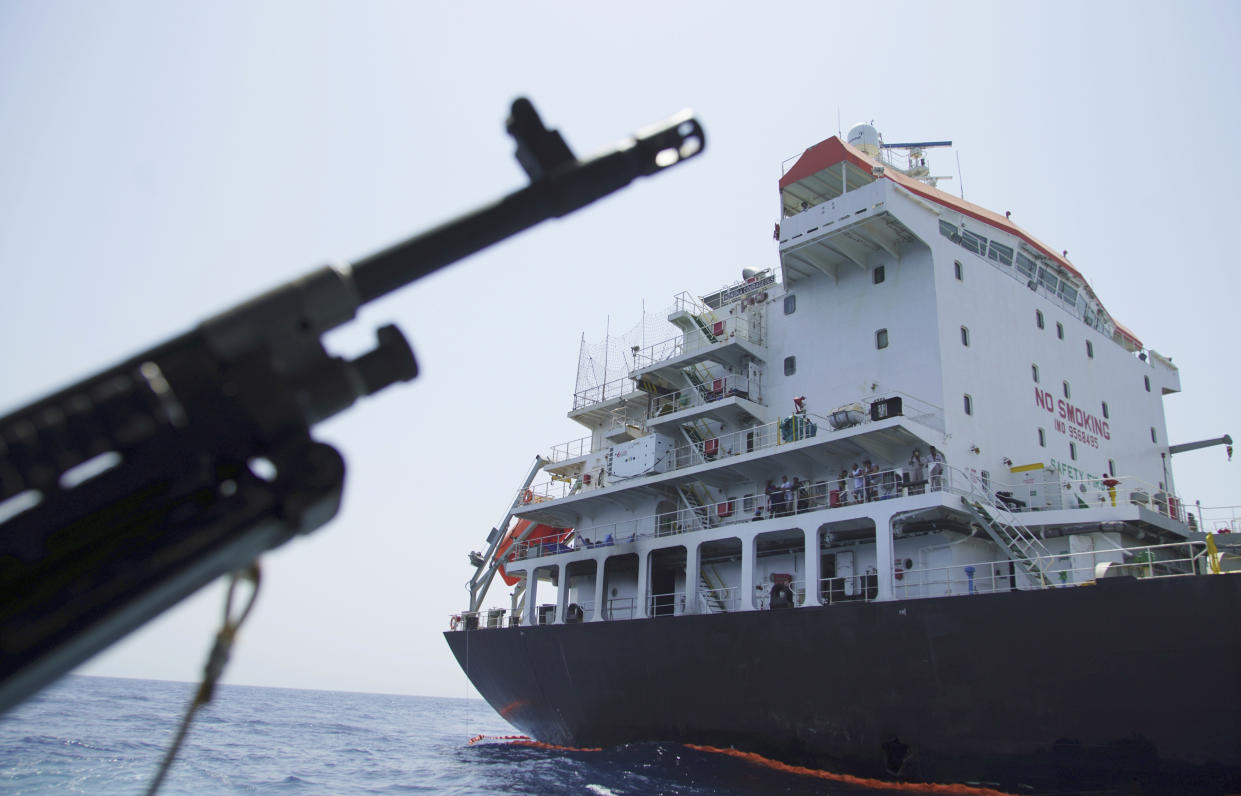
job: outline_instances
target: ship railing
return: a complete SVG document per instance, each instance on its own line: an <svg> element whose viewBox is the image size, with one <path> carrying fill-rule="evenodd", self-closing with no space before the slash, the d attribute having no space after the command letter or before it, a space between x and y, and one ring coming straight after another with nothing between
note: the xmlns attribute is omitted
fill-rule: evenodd
<svg viewBox="0 0 1241 796"><path fill-rule="evenodd" d="M605 606L606 610L603 618L609 621L633 619L637 617L637 611L636 598L632 597L616 597L607 599Z"/></svg>
<svg viewBox="0 0 1241 796"><path fill-rule="evenodd" d="M1057 476L1047 480L1028 483L996 480L977 471L948 467L945 476L945 489L960 494L984 498L1003 510L1015 512L1116 507L1129 504L1138 505L1183 523L1188 522L1186 506L1178 496L1134 476L1092 476L1074 479L1062 479ZM1019 497L1024 488L1027 495L1030 485L1042 488L1058 487L1055 499L1048 495L1037 505L1030 505Z"/></svg>
<svg viewBox="0 0 1241 796"><path fill-rule="evenodd" d="M685 614L686 600L686 595L685 591L675 592L648 595L647 616L652 618L657 617L681 615Z"/></svg>
<svg viewBox="0 0 1241 796"><path fill-rule="evenodd" d="M846 419L840 411L831 418L813 413L794 414L766 424L747 428L692 443L684 443L673 448L670 461L659 472L676 471L707 462L764 450L816 436L820 433L854 433L850 429L873 422L868 411L851 413ZM909 417L931 428L943 429L943 412L940 408L904 393L893 391L860 399L855 403L866 404L885 403L889 398L900 397L903 407L901 416ZM530 487L532 497L541 500L556 500L578 492L584 485L577 479L556 478ZM564 455L588 447L590 437L562 445ZM602 486L608 486L606 475ZM601 486L596 482L591 487Z"/></svg>
<svg viewBox="0 0 1241 796"><path fill-rule="evenodd" d="M699 614L734 612L740 608L740 601L737 587L704 588L700 586L697 593L697 609Z"/></svg>
<svg viewBox="0 0 1241 796"><path fill-rule="evenodd" d="M861 477L861 486L854 489L854 477L800 481L791 501L759 494L743 499L735 498L632 519L577 528L572 537L562 542L526 541L515 546L513 550L518 560L633 543L642 539L666 537L694 531L780 517L786 517L829 508L842 507L922 493L929 488L929 481L911 482L905 479L899 467Z"/></svg>
<svg viewBox="0 0 1241 796"><path fill-rule="evenodd" d="M1198 502L1196 506L1197 516L1197 529L1209 533L1236 533L1241 532L1241 506L1204 507Z"/></svg>
<svg viewBox="0 0 1241 796"><path fill-rule="evenodd" d="M548 459L549 463L556 463L583 456L592 452L593 436L589 435L580 438L552 446Z"/></svg>
<svg viewBox="0 0 1241 796"><path fill-rule="evenodd" d="M908 599L1073 587L1095 584L1098 579L1128 576L1141 579L1153 579L1208 574L1210 567L1205 543L1187 541L1137 547L1119 547L1037 557L1034 561L1047 578L1041 583L1024 577L1010 559L987 560L933 567L904 568L901 563L909 563L913 559L898 560L894 596L899 599Z"/></svg>
<svg viewBox="0 0 1241 796"><path fill-rule="evenodd" d="M878 594L878 584L877 575L873 573L866 573L859 575L852 575L828 577L819 579L820 600L823 605L830 605L845 603L868 602L875 600Z"/></svg>
<svg viewBox="0 0 1241 796"><path fill-rule="evenodd" d="M747 377L735 374L727 374L722 377L711 379L701 387L689 387L670 394L654 397L647 417L652 418L694 407L700 406L726 398L736 396L760 403L757 379L753 382Z"/></svg>
<svg viewBox="0 0 1241 796"><path fill-rule="evenodd" d="M573 411L581 409L623 396L633 392L637 389L632 378L626 376L605 383L580 390L574 394Z"/></svg>
<svg viewBox="0 0 1241 796"><path fill-rule="evenodd" d="M741 341L760 346L764 345L761 318L747 313L720 319L710 317L702 322L707 331L695 330L654 344L634 353L634 370L639 370L684 354L691 353L715 346Z"/></svg>
<svg viewBox="0 0 1241 796"><path fill-rule="evenodd" d="M689 291L682 291L674 296L673 308L672 313L683 312L693 315L702 315L711 312L711 308L704 303Z"/></svg>

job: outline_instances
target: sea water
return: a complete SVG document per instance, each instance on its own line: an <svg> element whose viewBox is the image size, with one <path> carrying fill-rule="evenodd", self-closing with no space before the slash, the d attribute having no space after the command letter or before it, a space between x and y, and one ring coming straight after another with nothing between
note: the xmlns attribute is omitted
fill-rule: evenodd
<svg viewBox="0 0 1241 796"><path fill-rule="evenodd" d="M482 701L240 686L219 686L211 703L200 711L160 793L168 794L237 793L319 794L396 793L633 796L653 794L850 794L875 793L861 786L830 783L675 744L642 744L598 751L570 751L513 745L497 739L471 744L476 735L501 736L516 732ZM145 791L174 736L196 686L186 683L69 675L0 719L0 792L16 794L70 793L137 794Z"/></svg>

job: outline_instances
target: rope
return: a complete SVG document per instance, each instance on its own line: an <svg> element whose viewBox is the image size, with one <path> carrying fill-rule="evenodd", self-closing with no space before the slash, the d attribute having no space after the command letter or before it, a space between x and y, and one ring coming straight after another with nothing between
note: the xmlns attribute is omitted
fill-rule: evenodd
<svg viewBox="0 0 1241 796"><path fill-rule="evenodd" d="M199 709L211 701L215 686L221 676L230 656L232 646L240 627L249 615L255 603L260 583L260 569L257 559L244 569L235 573L231 576L225 600L222 624L204 667L204 677L183 718L177 733L147 791L147 796L153 796L159 790L187 735L191 722ZM242 579L251 583L251 594L240 614L234 620L232 605L237 585Z"/></svg>

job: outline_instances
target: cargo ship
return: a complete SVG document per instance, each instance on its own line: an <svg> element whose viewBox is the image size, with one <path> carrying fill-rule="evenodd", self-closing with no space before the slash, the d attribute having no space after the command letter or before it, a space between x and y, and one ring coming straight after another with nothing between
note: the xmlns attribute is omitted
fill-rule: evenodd
<svg viewBox="0 0 1241 796"><path fill-rule="evenodd" d="M1241 583L1236 508L1188 504L1173 479L1173 456L1205 447L1231 460L1232 438L1173 443L1167 439L1163 397L1181 391L1179 369L1111 315L1075 264L1011 220L940 189L926 157L948 141L886 143L874 126L866 123L810 147L783 168L775 232L778 265L746 269L705 293L678 293L667 311L581 352L570 416L589 433L538 454L470 563L469 603L450 617L446 641L471 682L503 718L540 741L579 748L665 741L731 747L794 763L891 781L985 782L1025 793L1081 790L1241 791Z"/></svg>

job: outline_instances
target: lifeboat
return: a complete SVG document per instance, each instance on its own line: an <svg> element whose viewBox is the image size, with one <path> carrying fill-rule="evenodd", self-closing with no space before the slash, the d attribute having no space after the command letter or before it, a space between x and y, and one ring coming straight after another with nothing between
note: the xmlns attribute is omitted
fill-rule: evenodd
<svg viewBox="0 0 1241 796"><path fill-rule="evenodd" d="M511 527L497 547L494 559L503 562L512 562L517 560L517 550L512 549L515 542L529 526L533 526L521 543L533 546L537 544L548 553L561 552L568 549L567 542L573 533L573 529L557 528L527 520L520 520ZM521 576L509 576L502 563L497 572L507 585L514 586L521 580Z"/></svg>

